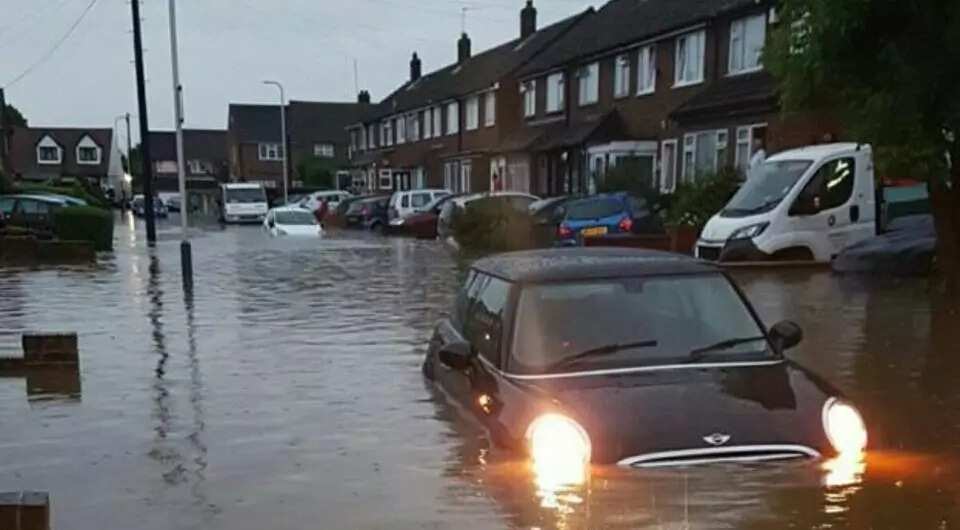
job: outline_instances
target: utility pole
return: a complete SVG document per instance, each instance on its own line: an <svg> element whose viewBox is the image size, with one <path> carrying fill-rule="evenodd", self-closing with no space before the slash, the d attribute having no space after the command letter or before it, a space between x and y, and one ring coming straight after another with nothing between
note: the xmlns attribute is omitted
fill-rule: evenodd
<svg viewBox="0 0 960 530"><path fill-rule="evenodd" d="M179 72L176 21L176 0L169 0L169 17L174 103L179 191L181 205L180 209L181 229L181 254L182 280L185 291L190 292L193 286L192 253L188 230L188 216L190 207L187 195L185 171L183 132L183 89L180 83Z"/></svg>
<svg viewBox="0 0 960 530"><path fill-rule="evenodd" d="M288 160L288 141L286 121L286 107L284 86L279 82L270 80L262 82L267 85L275 86L279 89L280 99L281 132L283 184L284 204L289 203L288 184L289 179Z"/></svg>
<svg viewBox="0 0 960 530"><path fill-rule="evenodd" d="M8 138L7 128L6 103L4 89L0 86L0 173L3 173L7 168L7 158L8 150L7 146ZM7 178L12 179L12 175L7 175Z"/></svg>
<svg viewBox="0 0 960 530"><path fill-rule="evenodd" d="M152 160L150 150L149 133L143 57L139 0L131 0L136 76L141 144L142 168L142 173L146 227L148 245L153 246L156 241L155 214L153 198L153 179Z"/></svg>

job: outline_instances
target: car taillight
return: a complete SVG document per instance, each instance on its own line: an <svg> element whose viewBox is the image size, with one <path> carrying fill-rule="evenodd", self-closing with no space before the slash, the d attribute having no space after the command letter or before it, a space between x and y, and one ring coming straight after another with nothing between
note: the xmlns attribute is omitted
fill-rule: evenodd
<svg viewBox="0 0 960 530"><path fill-rule="evenodd" d="M631 232L633 227L633 220L629 217L625 217L618 223L618 227L621 232Z"/></svg>
<svg viewBox="0 0 960 530"><path fill-rule="evenodd" d="M565 225L560 225L558 228L558 234L559 238L564 239L568 239L573 237L573 230L569 227Z"/></svg>

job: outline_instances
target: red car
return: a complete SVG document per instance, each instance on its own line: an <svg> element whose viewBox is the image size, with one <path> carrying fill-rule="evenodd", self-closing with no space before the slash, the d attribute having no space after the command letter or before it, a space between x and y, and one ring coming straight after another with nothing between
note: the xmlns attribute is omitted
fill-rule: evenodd
<svg viewBox="0 0 960 530"><path fill-rule="evenodd" d="M437 224L440 212L443 206L447 201L457 196L454 195L449 195L439 198L430 203L421 210L402 218L397 218L390 221L389 232L395 234L406 235L424 239L433 239L437 237Z"/></svg>

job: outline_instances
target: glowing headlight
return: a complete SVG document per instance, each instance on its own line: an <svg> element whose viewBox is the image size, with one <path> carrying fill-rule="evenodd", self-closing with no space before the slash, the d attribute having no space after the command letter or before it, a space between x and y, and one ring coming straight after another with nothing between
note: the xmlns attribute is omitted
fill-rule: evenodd
<svg viewBox="0 0 960 530"><path fill-rule="evenodd" d="M761 235L769 226L769 222L762 223L749 226L737 230L728 238L732 240L752 239Z"/></svg>
<svg viewBox="0 0 960 530"><path fill-rule="evenodd" d="M824 406L823 413L824 429L831 444L841 456L860 456L866 448L868 439L867 430L860 414L854 406L831 397Z"/></svg>
<svg viewBox="0 0 960 530"><path fill-rule="evenodd" d="M585 430L573 420L560 414L545 414L533 421L527 430L526 437L534 468L541 480L559 484L578 484L582 482L591 457L591 446L589 438Z"/></svg>

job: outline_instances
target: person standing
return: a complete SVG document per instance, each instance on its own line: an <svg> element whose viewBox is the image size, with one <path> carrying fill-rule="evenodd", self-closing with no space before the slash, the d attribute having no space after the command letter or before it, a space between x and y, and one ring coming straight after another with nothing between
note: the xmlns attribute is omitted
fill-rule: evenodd
<svg viewBox="0 0 960 530"><path fill-rule="evenodd" d="M765 142L763 137L755 137L752 144L753 154L750 160L747 173L747 180L754 178L767 158L767 154L765 148Z"/></svg>
<svg viewBox="0 0 960 530"><path fill-rule="evenodd" d="M322 227L329 208L327 199L322 199L318 208L314 213L317 220Z"/></svg>
<svg viewBox="0 0 960 530"><path fill-rule="evenodd" d="M498 192L503 191L503 186L498 172L494 172L492 178L492 192Z"/></svg>

